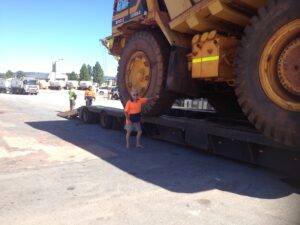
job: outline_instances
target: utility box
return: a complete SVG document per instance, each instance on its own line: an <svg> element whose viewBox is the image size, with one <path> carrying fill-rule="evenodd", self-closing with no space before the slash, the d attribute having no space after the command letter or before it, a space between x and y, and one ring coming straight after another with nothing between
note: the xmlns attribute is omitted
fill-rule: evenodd
<svg viewBox="0 0 300 225"><path fill-rule="evenodd" d="M195 36L192 41L192 53L190 54L192 69L192 78L213 79L221 81L230 81L233 77L233 58L234 60L236 46L239 44L239 40L233 37L225 37L217 34L214 31L209 33L204 33L202 36L198 35Z"/></svg>

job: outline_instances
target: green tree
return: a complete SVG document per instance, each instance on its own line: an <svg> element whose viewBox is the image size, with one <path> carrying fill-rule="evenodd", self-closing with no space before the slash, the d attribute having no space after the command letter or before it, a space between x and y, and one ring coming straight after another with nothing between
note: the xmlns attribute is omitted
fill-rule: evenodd
<svg viewBox="0 0 300 225"><path fill-rule="evenodd" d="M100 64L99 62L96 62L95 66L93 68L93 79L94 79L93 81L99 84L100 86L103 81L104 74Z"/></svg>
<svg viewBox="0 0 300 225"><path fill-rule="evenodd" d="M88 72L91 78L92 75L93 77L92 68L89 64L88 64L87 66Z"/></svg>
<svg viewBox="0 0 300 225"><path fill-rule="evenodd" d="M76 74L73 70L71 73L67 73L68 79L69 80L78 80L78 74Z"/></svg>
<svg viewBox="0 0 300 225"><path fill-rule="evenodd" d="M6 78L10 78L14 77L14 73L12 71L8 70L6 73Z"/></svg>
<svg viewBox="0 0 300 225"><path fill-rule="evenodd" d="M0 73L0 78L6 78L6 74L4 73Z"/></svg>
<svg viewBox="0 0 300 225"><path fill-rule="evenodd" d="M83 64L80 70L80 72L79 76L80 80L82 80L89 81L91 78L90 73L89 75L88 69L86 64Z"/></svg>
<svg viewBox="0 0 300 225"><path fill-rule="evenodd" d="M17 71L16 74L17 79L18 78L25 77L26 74L22 71Z"/></svg>

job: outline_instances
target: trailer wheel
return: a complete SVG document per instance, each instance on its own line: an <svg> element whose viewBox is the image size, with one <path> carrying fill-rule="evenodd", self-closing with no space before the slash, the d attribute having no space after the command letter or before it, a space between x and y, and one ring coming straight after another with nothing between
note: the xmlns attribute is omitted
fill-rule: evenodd
<svg viewBox="0 0 300 225"><path fill-rule="evenodd" d="M107 129L111 129L113 124L113 117L107 114L107 112L103 111L102 113L101 111L100 118L100 123L101 127Z"/></svg>
<svg viewBox="0 0 300 225"><path fill-rule="evenodd" d="M134 34L128 42L123 52L119 62L118 73L118 84L120 95L120 100L124 106L130 98L131 89L137 89L141 97L150 97L159 96L159 99L152 100L143 107L143 114L152 115L158 115L170 108L176 97L175 94L166 90L166 81L168 64L169 50L169 45L163 36L157 32L151 31L143 31Z"/></svg>
<svg viewBox="0 0 300 225"><path fill-rule="evenodd" d="M237 77L237 85L235 90L240 105L244 113L257 129L261 131L267 136L278 142L291 146L300 146L300 64L299 60L300 56L300 1L289 0L283 1L270 1L267 7L260 9L258 17L254 17L250 26L245 29L245 35L242 40L242 45L238 51L236 62L237 67L235 73Z"/></svg>
<svg viewBox="0 0 300 225"><path fill-rule="evenodd" d="M92 123L93 121L93 117L92 113L87 110L88 109L83 109L82 116L82 121L85 123Z"/></svg>

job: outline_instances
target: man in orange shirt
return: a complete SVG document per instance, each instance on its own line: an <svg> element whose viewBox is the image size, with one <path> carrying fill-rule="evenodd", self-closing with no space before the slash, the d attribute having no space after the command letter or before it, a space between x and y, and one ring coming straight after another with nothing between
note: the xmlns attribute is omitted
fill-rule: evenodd
<svg viewBox="0 0 300 225"><path fill-rule="evenodd" d="M144 147L140 144L140 140L142 133L141 125L140 123L141 117L142 105L146 103L150 98L139 98L138 95L139 97L138 91L134 90L133 90L131 94L131 99L127 101L124 111L126 119L125 131L126 130L127 131L126 136L126 146L129 150L130 146L130 136L132 131L136 131L137 132L136 145L137 148L142 148Z"/></svg>
<svg viewBox="0 0 300 225"><path fill-rule="evenodd" d="M84 97L86 102L86 106L90 106L92 105L92 101L95 100L95 93L92 89L92 86L89 86L87 90L85 92Z"/></svg>

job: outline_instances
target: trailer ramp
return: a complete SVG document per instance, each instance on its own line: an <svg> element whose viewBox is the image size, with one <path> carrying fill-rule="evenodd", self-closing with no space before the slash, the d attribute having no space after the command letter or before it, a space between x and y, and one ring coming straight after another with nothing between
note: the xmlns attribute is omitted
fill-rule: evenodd
<svg viewBox="0 0 300 225"><path fill-rule="evenodd" d="M70 112L70 110L62 112L58 112L57 115L57 116L61 116L60 117L68 119L69 118L74 118L78 117L78 109L75 109L71 110Z"/></svg>

